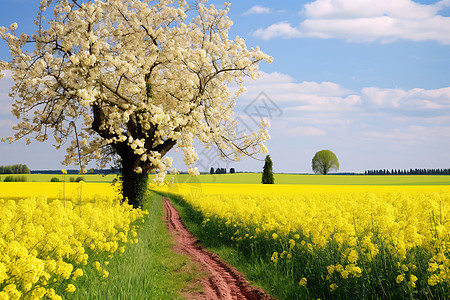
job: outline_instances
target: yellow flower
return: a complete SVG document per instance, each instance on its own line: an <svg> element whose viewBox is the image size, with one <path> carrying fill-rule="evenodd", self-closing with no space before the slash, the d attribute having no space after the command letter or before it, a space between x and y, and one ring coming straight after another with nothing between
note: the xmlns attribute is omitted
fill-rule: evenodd
<svg viewBox="0 0 450 300"><path fill-rule="evenodd" d="M358 254L355 249L351 250L348 256L348 260L351 264L355 264L358 258Z"/></svg>
<svg viewBox="0 0 450 300"><path fill-rule="evenodd" d="M71 278L75 279L79 277L82 277L84 275L83 270L78 268L78 269L75 270L72 275L73 277Z"/></svg>
<svg viewBox="0 0 450 300"><path fill-rule="evenodd" d="M289 242L289 249L292 250L293 249L295 245L295 241L292 239L290 239Z"/></svg>
<svg viewBox="0 0 450 300"><path fill-rule="evenodd" d="M83 270L77 267L88 263L93 264L103 277L107 277L108 273L103 271L99 261L93 262L85 252L93 245L98 252L106 252L111 255L119 249L122 239L135 229L132 224L141 219L145 215L143 211L122 203L118 199L102 198L98 197L93 201L78 201L78 195L76 202L55 200L49 200L45 197L38 197L20 200L0 200L0 250L1 254L0 269L0 284L4 283L0 296L8 295L9 299L18 299L24 295L31 299L63 299L48 285L63 286L61 292L71 293L76 290L73 284L66 285L65 281L69 279L74 280L84 275ZM103 192L95 183L92 187L97 186L97 192ZM91 184L86 184L86 189L89 190ZM28 190L26 185L19 189Z"/></svg>
<svg viewBox="0 0 450 300"><path fill-rule="evenodd" d="M97 271L101 271L102 270L101 265L99 261L95 261L94 264L94 266Z"/></svg>
<svg viewBox="0 0 450 300"><path fill-rule="evenodd" d="M320 186L291 185L287 186L276 185L267 187L253 185L209 184L202 187L202 197L193 197L189 185L175 184L171 187L161 187L162 191L174 192L184 197L189 204L195 207L204 215L216 220L224 220L222 233L229 229L232 237L232 225L239 224L239 229L246 229L239 235L234 235L233 240L237 240L246 233L258 239L265 238L282 247L272 250L271 263L280 261L282 255L286 258L291 253L293 261L306 256L312 260L330 245L336 246L335 257L329 258L335 268L327 268L325 273L328 285L343 278L353 279L363 276L361 267L356 266L360 260L366 261L364 273L379 272L375 268L382 259L380 255L381 250L389 252L391 261L397 264L387 273L398 270L402 275L391 279L399 282L400 285L419 282L411 279L410 273L425 275L414 271L414 265L422 265L428 263L428 285L446 284L450 283L449 269L450 261L446 252L450 244L450 229L439 220L446 220L450 214L450 186L440 187L422 186L418 187L408 186ZM412 254L416 247L422 247L429 255L429 261L416 261L419 257L406 263L404 256ZM433 215L436 217L432 229L429 220ZM324 270L315 270L318 274ZM274 250L280 250L274 255Z"/></svg>
<svg viewBox="0 0 450 300"><path fill-rule="evenodd" d="M332 292L338 288L338 285L336 283L332 283L330 286L330 288L331 292Z"/></svg>
<svg viewBox="0 0 450 300"><path fill-rule="evenodd" d="M302 286L306 287L307 283L307 279L304 277L299 281L299 285Z"/></svg>
<svg viewBox="0 0 450 300"><path fill-rule="evenodd" d="M330 275L332 275L333 274L335 270L335 266L333 265L331 265L327 267L327 270Z"/></svg>
<svg viewBox="0 0 450 300"><path fill-rule="evenodd" d="M76 292L75 291L76 289L74 285L72 284L68 284L65 290L70 293Z"/></svg>
<svg viewBox="0 0 450 300"><path fill-rule="evenodd" d="M271 261L275 263L275 265L278 261L278 252L274 252L271 257Z"/></svg>
<svg viewBox="0 0 450 300"><path fill-rule="evenodd" d="M67 174L67 170L66 169L62 169L61 171L63 174Z"/></svg>
<svg viewBox="0 0 450 300"><path fill-rule="evenodd" d="M417 280L418 279L415 275L411 274L410 277L409 285L414 288L416 287L416 283L415 283Z"/></svg>
<svg viewBox="0 0 450 300"><path fill-rule="evenodd" d="M344 279L348 279L349 273L349 271L345 270L344 269L341 273L342 278Z"/></svg>
<svg viewBox="0 0 450 300"><path fill-rule="evenodd" d="M439 277L435 274L431 275L428 279L428 285L433 286L437 285L440 281Z"/></svg>

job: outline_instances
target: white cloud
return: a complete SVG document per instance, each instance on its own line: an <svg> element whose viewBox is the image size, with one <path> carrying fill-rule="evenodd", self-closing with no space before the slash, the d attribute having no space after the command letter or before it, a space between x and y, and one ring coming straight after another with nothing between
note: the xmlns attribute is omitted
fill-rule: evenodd
<svg viewBox="0 0 450 300"><path fill-rule="evenodd" d="M316 82L308 81L298 82L289 75L277 72L270 73L260 72L261 76L256 81L252 80L246 81L245 86L248 90L247 95L251 98L263 91L267 93L277 94L277 101L300 101L302 95L317 96L323 97L325 96L332 97L349 95L353 93L353 91L344 88L338 84L331 82Z"/></svg>
<svg viewBox="0 0 450 300"><path fill-rule="evenodd" d="M250 9L243 13L243 15L260 14L270 14L272 11L272 9L267 7L259 6L261 5L257 5L250 8Z"/></svg>
<svg viewBox="0 0 450 300"><path fill-rule="evenodd" d="M275 24L274 24L265 29L260 28L253 32L253 35L258 38L260 38L264 40L269 40L274 38L277 37L288 39L293 38L297 38L302 37L302 33L296 28L291 26L289 23L285 22L280 22Z"/></svg>
<svg viewBox="0 0 450 300"><path fill-rule="evenodd" d="M382 142L407 144L422 143L433 140L448 140L450 137L450 126L431 126L429 127L417 125L409 125L403 128L390 128L387 130L375 130L363 132L361 135L363 139L369 140L373 141L373 140Z"/></svg>
<svg viewBox="0 0 450 300"><path fill-rule="evenodd" d="M312 82L308 81L298 82L293 78L288 75L276 72L272 73L261 72L261 77L255 81L249 81L244 84L247 89L247 93L242 96L246 99L252 100L258 96L261 92L265 92L277 105L283 106L285 110L311 112L334 112L352 109L360 104L360 96L355 94L356 93L337 84L332 82Z"/></svg>
<svg viewBox="0 0 450 300"><path fill-rule="evenodd" d="M438 89L430 90L421 89L417 88L409 90L395 89L382 89L373 87L361 89L362 102L370 108L376 108L394 111L402 113L413 113L420 114L424 116L435 116L450 113L450 87Z"/></svg>
<svg viewBox="0 0 450 300"><path fill-rule="evenodd" d="M305 112L348 112L357 108L361 101L360 96L356 95L351 95L345 98L341 97L323 97L313 96L304 98L305 102L301 105L296 106L287 108L288 110Z"/></svg>
<svg viewBox="0 0 450 300"><path fill-rule="evenodd" d="M287 127L283 129L282 130L283 134L291 136L326 136L326 134L325 130L316 127L308 126L296 126L294 127Z"/></svg>
<svg viewBox="0 0 450 300"><path fill-rule="evenodd" d="M371 0L360 0L356 1L352 0L316 0L316 1L309 3L304 6L304 13L307 18L316 19L347 19L368 18L372 18L386 15L394 18L411 19L422 19L430 17L436 14L438 10L434 5L424 5L408 0L379 0L375 1Z"/></svg>
<svg viewBox="0 0 450 300"><path fill-rule="evenodd" d="M279 72L267 73L261 71L261 77L255 81L245 81L247 92L241 96L243 100L254 100L262 91L276 103L286 110L309 112L347 112L359 110L374 114L381 111L395 115L414 115L420 117L436 117L444 115L450 115L450 86L438 89L426 89L416 88L408 90L402 89L390 89L374 87L366 87L357 92L347 89L336 83L330 82L314 82L308 81L298 82L290 76Z"/></svg>
<svg viewBox="0 0 450 300"><path fill-rule="evenodd" d="M302 14L305 18L297 28L286 22L274 24L264 29L260 28L253 33L255 37L268 40L276 37L289 38L309 37L316 38L335 38L344 39L350 42L371 42L378 41L384 43L391 42L401 39L415 41L423 41L432 40L446 45L450 44L450 17L439 15L439 10L450 6L450 1L446 0L430 5L425 5L409 0L380 0L376 1L370 0L317 0L304 6Z"/></svg>

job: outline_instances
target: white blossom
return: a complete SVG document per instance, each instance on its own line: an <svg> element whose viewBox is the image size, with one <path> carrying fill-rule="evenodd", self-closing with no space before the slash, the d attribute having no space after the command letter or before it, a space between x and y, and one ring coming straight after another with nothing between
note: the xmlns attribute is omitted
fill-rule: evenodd
<svg viewBox="0 0 450 300"><path fill-rule="evenodd" d="M12 31L12 32L16 30L18 28L18 24L16 22L12 23L9 27L10 31Z"/></svg>

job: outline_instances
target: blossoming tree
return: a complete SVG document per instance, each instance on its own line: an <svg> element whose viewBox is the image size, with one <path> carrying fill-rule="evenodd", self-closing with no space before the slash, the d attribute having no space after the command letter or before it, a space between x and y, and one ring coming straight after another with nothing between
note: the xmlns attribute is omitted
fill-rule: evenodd
<svg viewBox="0 0 450 300"><path fill-rule="evenodd" d="M193 165L198 159L193 143L195 139L207 147L216 145L223 156L239 157L265 151L264 141L268 139L267 125L264 121L257 132L237 135L233 115L236 98L244 91L242 84L245 77L257 78L260 61L272 61L270 57L257 48L248 49L243 38L229 39L228 32L232 23L228 17L229 3L222 10L207 4L207 0L198 1L195 5L189 5L183 0L110 0L106 1L96 0L41 0L36 21L37 30L34 35L18 34L17 24L0 28L0 37L7 42L12 57L11 61L0 61L0 71L9 70L14 81L12 112L20 121L15 127L15 136L8 138L10 142L23 138L44 141L54 137L56 149L67 144L67 154L63 164L77 163L83 171L90 160L96 160L101 168L112 162L120 162L123 176L123 197L135 206L139 206L142 196L138 187L146 183L149 172L157 172L156 180L162 182L173 160L165 155L173 148L181 150L190 174L199 174ZM233 94L227 86L232 83L240 88ZM43 22L49 11L53 12L49 21Z"/></svg>

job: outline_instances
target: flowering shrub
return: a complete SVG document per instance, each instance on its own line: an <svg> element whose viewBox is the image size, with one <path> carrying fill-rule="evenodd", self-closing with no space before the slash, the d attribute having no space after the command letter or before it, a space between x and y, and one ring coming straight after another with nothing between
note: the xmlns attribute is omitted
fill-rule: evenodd
<svg viewBox="0 0 450 300"><path fill-rule="evenodd" d="M111 257L118 252L124 252L126 243L137 243L136 232L137 227L134 223L142 219L146 212L139 209L134 209L130 206L112 198L97 198L79 203L70 201L54 200L50 201L44 196L36 198L29 198L16 201L0 199L0 299L39 299L45 297L51 299L60 299L63 294L76 292L76 279L85 275L83 270L88 263L100 263L96 259L106 252ZM99 276L108 277L108 271L102 267L98 267Z"/></svg>
<svg viewBox="0 0 450 300"><path fill-rule="evenodd" d="M183 196L186 202L204 215L200 239L215 244L224 244L238 249L250 261L265 261L271 268L264 273L273 275L276 271L291 279L297 290L307 289L310 296L325 298L355 299L385 297L384 290L393 298L439 297L444 298L450 291L450 228L448 223L450 219L450 186L358 186L252 185L204 184L200 186L176 185L163 189Z"/></svg>

